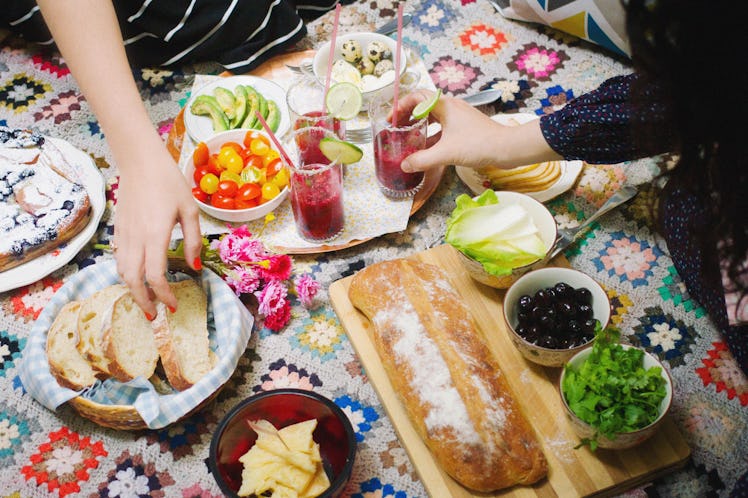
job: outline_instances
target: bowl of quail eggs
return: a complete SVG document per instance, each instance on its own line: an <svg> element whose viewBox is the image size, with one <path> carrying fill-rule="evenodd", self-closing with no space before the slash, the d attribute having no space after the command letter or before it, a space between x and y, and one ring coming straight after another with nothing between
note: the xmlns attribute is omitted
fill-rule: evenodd
<svg viewBox="0 0 748 498"><path fill-rule="evenodd" d="M390 37L375 33L367 32L355 32L338 36L332 58L332 65L331 77L332 83L347 82L355 84L362 92L364 105L368 105L372 98L382 92L394 93L396 41ZM315 76L320 82L324 83L327 76L328 64L330 53L330 42L328 41L317 49L313 62L313 71ZM406 51L401 48L401 65L400 69L401 83L411 87L412 75L405 76L406 70Z"/></svg>

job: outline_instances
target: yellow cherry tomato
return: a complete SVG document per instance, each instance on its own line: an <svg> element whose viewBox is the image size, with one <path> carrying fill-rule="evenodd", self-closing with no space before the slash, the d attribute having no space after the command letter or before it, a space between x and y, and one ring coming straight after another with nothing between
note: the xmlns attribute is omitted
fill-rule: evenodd
<svg viewBox="0 0 748 498"><path fill-rule="evenodd" d="M263 140L259 138L256 138L250 141L250 150L253 154L257 155L262 156L266 155L270 149L269 145Z"/></svg>
<svg viewBox="0 0 748 498"><path fill-rule="evenodd" d="M289 176L288 172L286 168L281 168L276 175L272 178L272 182L282 189L284 187L289 184Z"/></svg>
<svg viewBox="0 0 748 498"><path fill-rule="evenodd" d="M280 157L279 153L275 150L273 149L269 149L267 153L263 156L262 160L263 162L263 166L267 167L269 163L275 159Z"/></svg>
<svg viewBox="0 0 748 498"><path fill-rule="evenodd" d="M257 168L253 166L247 166L242 170L241 175L241 179L246 183L253 183L262 184L266 182L266 174L265 170Z"/></svg>
<svg viewBox="0 0 748 498"><path fill-rule="evenodd" d="M224 147L219 151L218 158L219 164L225 169L234 173L240 173L244 166L244 161L237 151L232 147Z"/></svg>
<svg viewBox="0 0 748 498"><path fill-rule="evenodd" d="M268 182L263 185L261 190L262 194L261 195L264 200L270 200L276 197L280 192L278 186L273 183Z"/></svg>
<svg viewBox="0 0 748 498"><path fill-rule="evenodd" d="M200 182L200 186L201 190L210 195L211 195L217 191L219 182L219 178L215 174L211 173L207 173L201 178Z"/></svg>
<svg viewBox="0 0 748 498"><path fill-rule="evenodd" d="M233 172L229 170L224 170L226 171L221 172L220 177L219 176L220 181L233 181L239 186L243 185L244 182L239 174Z"/></svg>

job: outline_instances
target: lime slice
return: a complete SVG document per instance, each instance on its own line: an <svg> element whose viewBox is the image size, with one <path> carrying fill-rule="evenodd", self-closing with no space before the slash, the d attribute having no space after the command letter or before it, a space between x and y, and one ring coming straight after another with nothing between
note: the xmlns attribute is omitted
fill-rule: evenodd
<svg viewBox="0 0 748 498"><path fill-rule="evenodd" d="M420 102L415 106L412 112L412 119L419 120L425 118L431 111L435 106L439 99L441 95L441 89L437 89L436 93L433 94L431 98Z"/></svg>
<svg viewBox="0 0 748 498"><path fill-rule="evenodd" d="M335 118L343 120L348 120L357 116L361 109L363 102L362 94L358 87L352 83L346 82L341 82L335 84L330 87L326 96L325 101L328 112Z"/></svg>
<svg viewBox="0 0 748 498"><path fill-rule="evenodd" d="M343 164L352 164L360 161L363 155L362 149L352 143L344 141L331 137L325 137L320 140L319 147L323 155L332 161L338 160Z"/></svg>

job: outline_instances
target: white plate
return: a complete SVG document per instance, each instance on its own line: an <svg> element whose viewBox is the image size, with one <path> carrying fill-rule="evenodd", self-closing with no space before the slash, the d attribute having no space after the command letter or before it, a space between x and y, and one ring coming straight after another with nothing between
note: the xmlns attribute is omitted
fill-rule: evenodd
<svg viewBox="0 0 748 498"><path fill-rule="evenodd" d="M281 86L267 79L248 75L239 76L221 77L212 82L205 85L195 92L186 104L184 112L184 122L186 131L195 142L205 141L215 134L211 120L208 116L200 116L192 114L190 108L196 97L200 95L213 95L213 90L217 87L223 87L232 91L239 85L250 85L267 99L275 101L280 111L281 119L278 128L275 133L279 137L284 135L292 125L286 101L286 92Z"/></svg>
<svg viewBox="0 0 748 498"><path fill-rule="evenodd" d="M570 189L574 184L582 169L583 162L578 160L572 161L560 161L561 169L561 175L555 183L545 190L533 192L524 192L528 195L541 202L550 200ZM476 195L480 194L490 186L490 183L486 177L474 169L461 166L456 166L456 172L458 176L468 187ZM505 125L522 124L538 118L535 114L521 113L519 114L498 114L491 117L492 120Z"/></svg>
<svg viewBox="0 0 748 498"><path fill-rule="evenodd" d="M89 222L82 231L65 244L45 254L25 263L0 273L0 293L13 289L35 282L46 276L70 262L89 241L96 231L106 206L105 191L105 181L94 161L89 155L66 141L56 138L44 137L59 148L68 162L79 169L81 181L88 194L92 211Z"/></svg>

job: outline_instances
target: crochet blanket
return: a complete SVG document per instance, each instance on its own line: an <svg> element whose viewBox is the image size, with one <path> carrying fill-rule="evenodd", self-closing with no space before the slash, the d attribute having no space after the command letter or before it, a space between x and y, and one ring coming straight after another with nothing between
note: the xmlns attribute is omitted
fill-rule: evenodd
<svg viewBox="0 0 748 498"><path fill-rule="evenodd" d="M221 417L246 396L279 387L296 387L317 391L334 400L352 420L359 444L358 458L345 497L424 497L426 493L333 310L323 294L321 306L308 311L295 301L290 324L280 334L273 333L259 321L235 372L210 408L164 429L128 433L105 429L84 419L66 406L53 413L34 400L20 383L18 365L35 320L60 287L82 268L110 260L113 256L89 244L64 266L34 283L0 293L0 496L119 496L129 489L135 496L221 496L205 462L211 435ZM672 414L692 450L692 460L682 469L628 494L658 493L662 496L725 496L745 472L748 459L748 384L702 307L688 295L662 241L654 232L648 204L653 194L648 182L673 161L666 156L625 164L586 166L573 189L547 203L561 227L577 226L624 183L641 184L638 198L606 216L565 253L574 267L591 275L604 286L614 305L612 323L622 329L628 340L656 354L670 371L676 388ZM501 101L481 109L488 113L548 113L612 76L630 72L627 60L586 42L549 28L503 18L487 0L412 0L405 7L414 17L404 31L404 40L421 56L435 85L448 95L462 95L493 84L503 90ZM56 53L8 36L0 49L0 124L32 128L66 140L90 155L106 179L107 209L91 242L106 244L113 233L112 216L117 200L118 173L100 127L65 64ZM430 200L411 219L407 229L337 253L294 256L294 265L313 275L323 288L373 262L409 255L443 242L445 223L457 195L470 191L450 167ZM196 74L217 74L222 69L209 63L172 70L148 69L136 72L137 81L151 118L165 139ZM340 31L369 30L396 15L395 0L365 0L343 7ZM330 13L309 24L309 34L298 49L314 48L329 37L333 17Z"/></svg>

